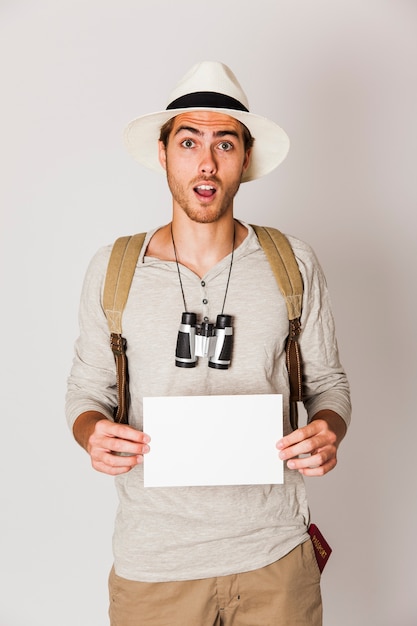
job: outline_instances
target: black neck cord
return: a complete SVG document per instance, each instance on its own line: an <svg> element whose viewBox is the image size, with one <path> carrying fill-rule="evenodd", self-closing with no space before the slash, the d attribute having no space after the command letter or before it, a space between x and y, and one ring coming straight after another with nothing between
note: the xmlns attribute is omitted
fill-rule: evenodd
<svg viewBox="0 0 417 626"><path fill-rule="evenodd" d="M234 227L233 236L232 249L231 258L228 275L225 292L221 313L223 316L225 304L228 291L231 274L233 264L235 245L235 240L236 230ZM184 291L181 276L175 243L173 233L172 226L171 222L171 236L174 252L177 269L181 291L184 305L184 311L188 311L187 310Z"/></svg>

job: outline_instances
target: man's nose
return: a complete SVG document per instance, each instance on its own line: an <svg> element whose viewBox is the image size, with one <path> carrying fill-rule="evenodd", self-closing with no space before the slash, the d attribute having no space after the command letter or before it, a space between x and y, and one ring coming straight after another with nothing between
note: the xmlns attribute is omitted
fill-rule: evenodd
<svg viewBox="0 0 417 626"><path fill-rule="evenodd" d="M200 163L200 172L205 174L212 175L217 171L217 166L216 159L210 146L204 149Z"/></svg>

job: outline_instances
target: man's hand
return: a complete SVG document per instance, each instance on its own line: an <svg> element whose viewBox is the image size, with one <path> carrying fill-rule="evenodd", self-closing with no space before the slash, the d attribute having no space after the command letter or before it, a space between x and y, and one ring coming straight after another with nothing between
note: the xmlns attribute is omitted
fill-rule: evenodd
<svg viewBox="0 0 417 626"><path fill-rule="evenodd" d="M276 446L279 451L279 457L287 463L288 468L296 470L306 476L321 476L332 470L337 465L337 449L346 432L346 425L343 419L336 413L330 410L322 410L317 413L309 424L296 430L279 441ZM298 455L309 455L301 459Z"/></svg>
<svg viewBox="0 0 417 626"><path fill-rule="evenodd" d="M87 412L80 415L75 422L73 432L77 441L90 455L93 468L106 474L117 475L128 472L134 467L143 462L143 455L149 452L150 436L129 426L112 422L99 413L93 412Z"/></svg>

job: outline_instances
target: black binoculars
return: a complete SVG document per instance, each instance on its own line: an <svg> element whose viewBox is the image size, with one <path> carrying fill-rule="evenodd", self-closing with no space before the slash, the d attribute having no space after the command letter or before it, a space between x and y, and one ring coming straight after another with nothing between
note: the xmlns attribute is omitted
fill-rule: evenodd
<svg viewBox="0 0 417 626"><path fill-rule="evenodd" d="M178 334L175 359L176 366L186 368L192 368L196 366L199 357L208 357L208 363L209 367L217 369L228 369L231 361L233 330L231 324L231 316L222 314L217 315L216 325L206 322L197 325L197 317L195 313L183 312Z"/></svg>

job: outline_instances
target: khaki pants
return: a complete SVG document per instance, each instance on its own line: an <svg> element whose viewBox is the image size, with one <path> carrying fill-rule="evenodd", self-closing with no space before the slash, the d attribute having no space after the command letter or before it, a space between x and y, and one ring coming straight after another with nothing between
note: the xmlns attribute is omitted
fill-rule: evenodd
<svg viewBox="0 0 417 626"><path fill-rule="evenodd" d="M109 577L110 606L109 613L112 626L322 626L322 616L320 576L311 541L307 541L278 561L261 569L234 575L190 581L154 583L148 583L126 580L116 575L113 568Z"/></svg>

